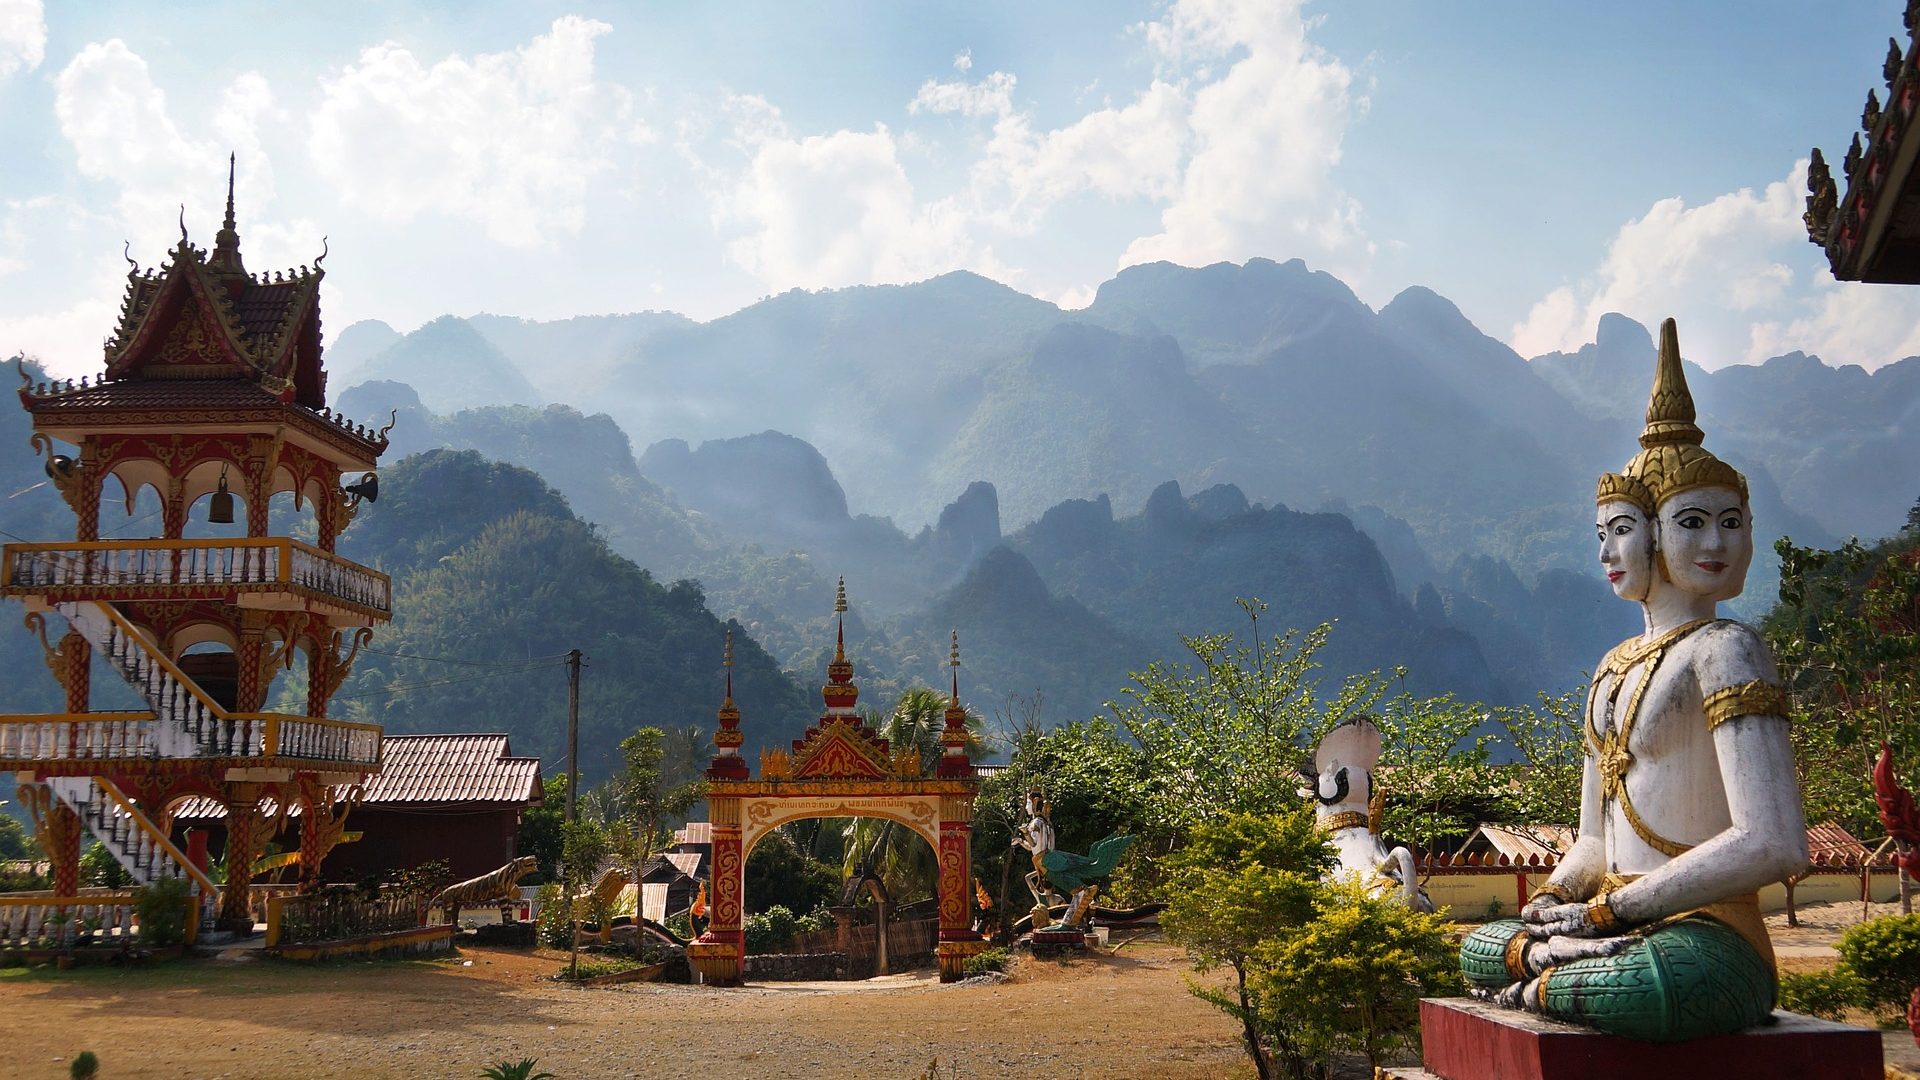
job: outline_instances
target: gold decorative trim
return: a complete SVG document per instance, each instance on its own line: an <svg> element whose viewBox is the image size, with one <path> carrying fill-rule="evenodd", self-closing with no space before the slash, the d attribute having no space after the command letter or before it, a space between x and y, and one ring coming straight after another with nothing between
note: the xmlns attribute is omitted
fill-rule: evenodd
<svg viewBox="0 0 1920 1080"><path fill-rule="evenodd" d="M1367 813L1359 811L1345 811L1331 815L1320 822L1320 827L1329 832L1334 832L1349 828L1359 827L1364 829L1369 823L1369 818Z"/></svg>
<svg viewBox="0 0 1920 1080"><path fill-rule="evenodd" d="M1586 910L1590 924L1597 929L1604 931L1611 931L1620 927L1620 920L1611 905L1611 892L1603 892L1587 902Z"/></svg>
<svg viewBox="0 0 1920 1080"><path fill-rule="evenodd" d="M1530 904L1544 896L1550 896L1562 904L1570 903L1574 900L1564 892L1561 886L1548 882L1532 891L1526 903Z"/></svg>
<svg viewBox="0 0 1920 1080"><path fill-rule="evenodd" d="M1617 802L1630 827L1646 844L1672 858L1693 847L1664 838L1647 825L1632 804L1625 779L1634 759L1628 747L1645 693L1670 649L1695 631L1716 621L1709 618L1688 622L1649 640L1632 639L1617 646L1604 657L1595 676L1596 685L1601 677L1613 677L1616 697L1624 675L1637 665L1646 664L1623 712L1613 718L1614 726L1604 734L1597 730L1589 703L1586 731L1588 751L1593 757L1602 782L1603 800Z"/></svg>
<svg viewBox="0 0 1920 1080"><path fill-rule="evenodd" d="M1528 976L1525 966L1526 949L1532 938L1527 929L1523 927L1515 931L1506 946L1504 952L1504 963L1508 976L1516 981L1524 981Z"/></svg>
<svg viewBox="0 0 1920 1080"><path fill-rule="evenodd" d="M1744 684L1723 688L1707 695L1704 702L1708 730L1712 731L1721 724L1740 716L1748 715L1785 717L1789 714L1790 700L1782 687L1757 679Z"/></svg>

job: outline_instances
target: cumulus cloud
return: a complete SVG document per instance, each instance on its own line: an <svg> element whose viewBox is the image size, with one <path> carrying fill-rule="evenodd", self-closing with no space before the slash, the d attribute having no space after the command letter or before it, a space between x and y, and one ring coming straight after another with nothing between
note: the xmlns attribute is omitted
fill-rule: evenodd
<svg viewBox="0 0 1920 1080"><path fill-rule="evenodd" d="M1197 264L1253 256L1310 257L1336 269L1354 269L1371 250L1359 226L1359 206L1332 181L1345 129L1365 102L1354 94L1350 70L1312 44L1298 4L1251 0L1181 0L1156 21L1133 28L1156 63L1155 74L1127 96L1114 95L1056 127L1039 124L1014 72L978 74L970 51L953 58L954 77L927 77L905 104L908 117L943 117L975 126L965 143L930 142L912 128L898 135L883 125L795 138L772 105L756 97L731 98L720 110L746 160L744 171L714 166L685 151L722 188L716 220L731 233L730 257L776 288L836 281L863 262L891 275L912 264L935 270L990 265L993 240L1033 236L1063 202L1087 196L1160 208L1160 228L1150 236L1118 231L1107 237L1108 267L1159 258ZM901 158L912 148L948 182L956 162L965 166L963 188L918 189ZM831 210L810 213L778 186L793 183ZM1079 297L1086 282L1032 282L1028 287ZM924 256L911 253L910 243L932 244ZM849 238L833 232L836 222L853 230ZM1024 276L1003 268L1002 280Z"/></svg>
<svg viewBox="0 0 1920 1080"><path fill-rule="evenodd" d="M1352 91L1352 70L1309 41L1310 24L1296 4L1261 0L1181 0L1160 19L1138 28L1161 63L1177 70L1197 64L1186 122L1188 155L1177 189L1162 212L1160 232L1134 240L1121 258L1121 265L1161 259L1194 264L1259 255L1307 256L1347 270L1357 268L1372 250L1359 225L1360 206L1332 180L1347 125L1366 103ZM1227 64L1224 73L1213 77L1218 64Z"/></svg>
<svg viewBox="0 0 1920 1080"><path fill-rule="evenodd" d="M1871 368L1920 350L1920 295L1913 290L1835 283L1826 270L1807 271L1819 258L1807 242L1801 215L1807 163L1802 159L1785 177L1757 191L1747 187L1690 207L1680 198L1662 199L1617 231L1597 269L1578 283L1558 287L1535 304L1525 320L1512 327L1510 342L1522 356L1575 349L1592 340L1601 314L1618 311L1650 326L1669 316L1678 319L1687 356L1709 368L1737 362L1756 362L1796 349L1816 354L1832 363L1858 363Z"/></svg>
<svg viewBox="0 0 1920 1080"><path fill-rule="evenodd" d="M119 235L131 239L137 257L152 259L176 241L182 206L190 229L202 244L208 243L223 211L225 160L230 152L237 154L238 198L244 211L260 209L272 200L274 184L260 132L287 121L265 77L255 71L241 74L221 91L209 120L209 137L194 137L177 123L145 60L118 38L85 46L55 78L55 115L81 175L113 185Z"/></svg>
<svg viewBox="0 0 1920 1080"><path fill-rule="evenodd" d="M365 49L354 63L322 82L322 99L313 117L309 148L314 166L349 201L390 222L403 222L430 211L480 222L493 241L521 247L538 245L556 229L576 234L585 226L588 183L615 168L617 148L652 138L628 89L594 78L595 39L612 29L605 23L567 15L553 22L550 32L511 52L448 57L428 66L402 45L388 42Z"/></svg>
<svg viewBox="0 0 1920 1080"><path fill-rule="evenodd" d="M41 0L0 0L0 79L21 71L33 71L43 62L47 32Z"/></svg>
<svg viewBox="0 0 1920 1080"><path fill-rule="evenodd" d="M757 97L730 100L727 112L736 119L735 131L752 155L747 168L716 196L715 223L729 237L728 252L734 261L774 288L834 286L915 280L962 266L987 264L990 257L973 249L964 217L950 200L922 204L900 160L896 140L884 125L867 132L845 131L802 137L790 136L776 109Z"/></svg>

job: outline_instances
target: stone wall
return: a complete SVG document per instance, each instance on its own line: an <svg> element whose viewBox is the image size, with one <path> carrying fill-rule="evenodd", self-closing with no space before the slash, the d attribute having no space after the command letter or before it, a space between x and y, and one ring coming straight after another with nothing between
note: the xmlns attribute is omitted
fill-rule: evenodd
<svg viewBox="0 0 1920 1080"><path fill-rule="evenodd" d="M749 980L772 981L813 981L844 980L849 978L849 959L846 953L830 952L825 953L751 955L745 958L743 976Z"/></svg>

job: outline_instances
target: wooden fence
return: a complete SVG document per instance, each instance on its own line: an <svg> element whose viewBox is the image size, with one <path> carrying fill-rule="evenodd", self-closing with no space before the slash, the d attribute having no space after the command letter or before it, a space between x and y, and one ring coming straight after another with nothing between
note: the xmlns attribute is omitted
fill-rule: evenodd
<svg viewBox="0 0 1920 1080"><path fill-rule="evenodd" d="M265 942L266 947L367 937L424 926L426 905L422 896L411 890L387 890L372 898L365 897L358 888L350 886L328 886L309 894L276 896L267 901L267 926Z"/></svg>
<svg viewBox="0 0 1920 1080"><path fill-rule="evenodd" d="M844 937L837 928L797 934L786 951L796 954L844 952L848 955L850 970L856 973L871 972L878 956L878 929L875 923L848 927ZM890 970L895 971L934 955L938 942L939 920L935 918L887 923L887 962Z"/></svg>

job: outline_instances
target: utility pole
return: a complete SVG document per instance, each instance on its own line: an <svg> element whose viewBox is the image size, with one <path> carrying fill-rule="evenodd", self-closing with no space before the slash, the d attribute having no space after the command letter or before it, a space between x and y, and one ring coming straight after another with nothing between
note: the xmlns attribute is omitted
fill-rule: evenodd
<svg viewBox="0 0 1920 1080"><path fill-rule="evenodd" d="M565 821L570 822L576 821L576 812L578 777L578 718L580 675L583 657L582 651L576 648L565 654L568 668L568 782Z"/></svg>

